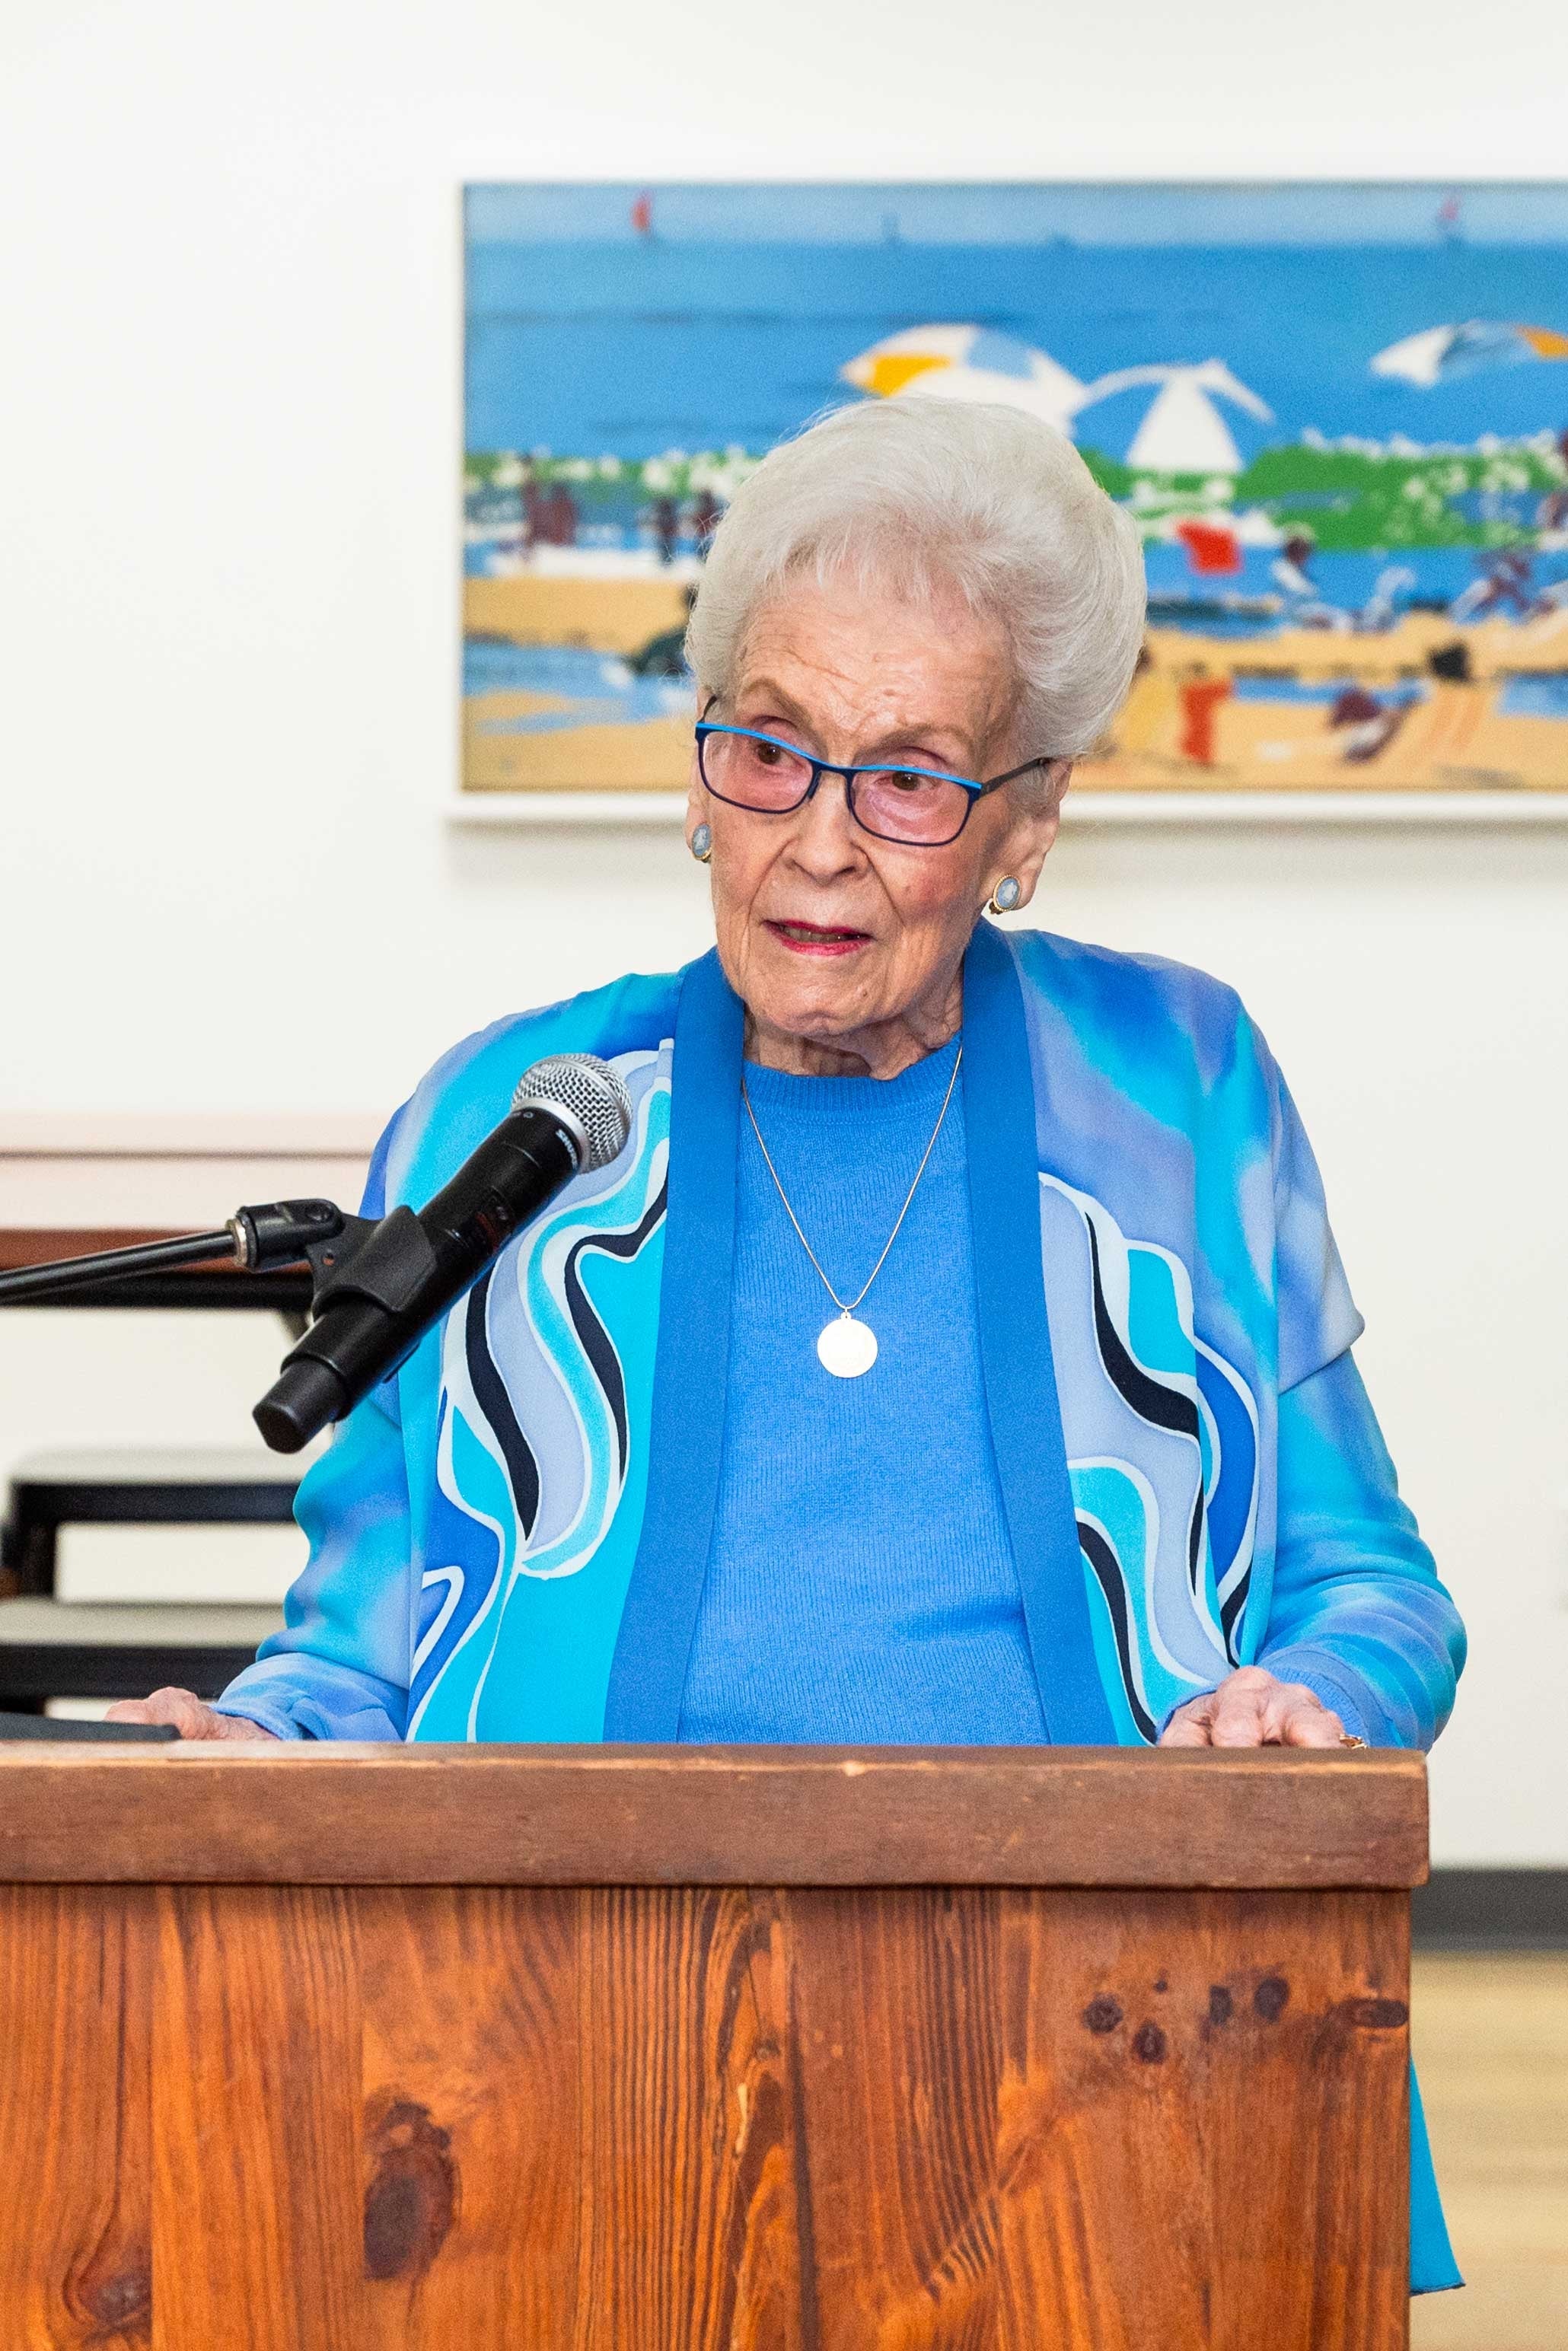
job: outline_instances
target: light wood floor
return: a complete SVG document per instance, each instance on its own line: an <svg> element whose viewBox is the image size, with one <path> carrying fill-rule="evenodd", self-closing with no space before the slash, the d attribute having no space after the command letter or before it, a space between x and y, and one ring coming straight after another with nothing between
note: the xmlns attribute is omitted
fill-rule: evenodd
<svg viewBox="0 0 1568 2351"><path fill-rule="evenodd" d="M1568 2351L1568 1954L1416 1958L1412 2008L1413 2043L1439 2181L1459 2267L1469 2281L1462 2292L1420 2298L1412 2307L1412 2351Z"/></svg>

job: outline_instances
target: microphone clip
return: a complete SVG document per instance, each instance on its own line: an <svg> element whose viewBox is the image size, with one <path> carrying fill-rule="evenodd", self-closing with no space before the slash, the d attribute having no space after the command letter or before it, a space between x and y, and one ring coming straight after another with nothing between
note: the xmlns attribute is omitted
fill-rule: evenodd
<svg viewBox="0 0 1568 2351"><path fill-rule="evenodd" d="M376 1228L376 1220L349 1215L328 1199L298 1199L243 1207L230 1221L236 1263L253 1272L308 1263L313 1280L313 1311L319 1311L324 1289L340 1277Z"/></svg>

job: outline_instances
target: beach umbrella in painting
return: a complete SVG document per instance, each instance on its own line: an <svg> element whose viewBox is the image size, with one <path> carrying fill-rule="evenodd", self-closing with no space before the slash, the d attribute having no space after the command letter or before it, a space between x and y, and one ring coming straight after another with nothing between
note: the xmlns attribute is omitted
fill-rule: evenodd
<svg viewBox="0 0 1568 2351"><path fill-rule="evenodd" d="M1149 364L1119 371L1095 380L1082 393L1072 418L1075 437L1100 444L1101 434L1088 419L1098 405L1131 392L1151 391L1155 396L1139 409L1139 420L1124 452L1124 463L1140 472L1232 476L1242 471L1244 461L1218 404L1222 401L1262 423L1273 422L1273 412L1218 359L1197 364Z"/></svg>
<svg viewBox="0 0 1568 2351"><path fill-rule="evenodd" d="M973 325L936 324L905 330L879 341L840 369L841 380L872 395L888 397L905 394L996 402L1025 410L1064 432L1084 386L1045 352L994 329Z"/></svg>
<svg viewBox="0 0 1568 2351"><path fill-rule="evenodd" d="M1490 368L1523 363L1534 360L1568 360L1568 335L1551 329L1520 323L1474 319L1428 328L1377 351L1369 363L1372 373L1401 379L1425 389Z"/></svg>

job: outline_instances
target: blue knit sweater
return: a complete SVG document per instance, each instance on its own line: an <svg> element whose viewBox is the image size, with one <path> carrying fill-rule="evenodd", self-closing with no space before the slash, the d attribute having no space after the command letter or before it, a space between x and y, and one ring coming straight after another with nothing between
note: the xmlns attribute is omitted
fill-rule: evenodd
<svg viewBox="0 0 1568 2351"><path fill-rule="evenodd" d="M878 1338L878 1361L861 1379L836 1379L818 1361L816 1336L836 1310L790 1225L747 1121L741 1127L729 1369L721 1475L713 1540L681 1715L680 1738L689 1741L1034 1744L1046 1735L985 1409L969 1228L962 1093L957 1088L905 1222L860 1312ZM943 1105L957 1047L953 1044L892 1080L792 1077L747 1065L747 1079L758 1122L802 1228L841 1297L854 1297L886 1242Z"/></svg>

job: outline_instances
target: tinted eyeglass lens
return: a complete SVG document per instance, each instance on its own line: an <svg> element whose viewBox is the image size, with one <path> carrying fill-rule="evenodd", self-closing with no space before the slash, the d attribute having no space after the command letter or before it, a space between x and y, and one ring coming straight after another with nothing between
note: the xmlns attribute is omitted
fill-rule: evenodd
<svg viewBox="0 0 1568 2351"><path fill-rule="evenodd" d="M760 810L784 810L802 801L811 783L812 764L779 745L744 735L717 732L708 736L702 745L703 778L716 795L736 804Z"/></svg>
<svg viewBox="0 0 1568 2351"><path fill-rule="evenodd" d="M858 770L854 781L855 811L863 827L883 838L916 844L938 845L955 838L965 824L970 796L956 781L914 768L895 770L873 769Z"/></svg>

